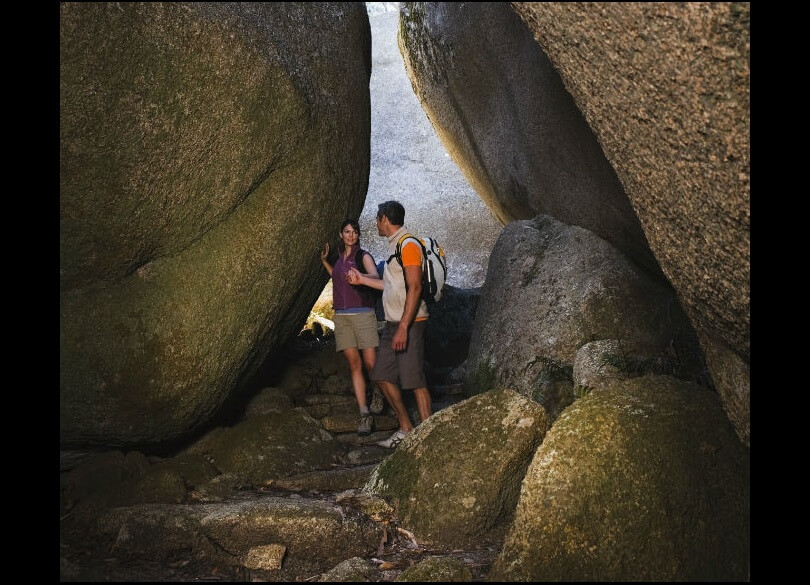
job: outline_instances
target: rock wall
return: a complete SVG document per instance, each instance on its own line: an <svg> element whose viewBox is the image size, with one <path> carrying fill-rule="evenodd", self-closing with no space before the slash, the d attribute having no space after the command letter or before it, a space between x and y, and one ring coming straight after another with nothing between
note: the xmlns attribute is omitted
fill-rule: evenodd
<svg viewBox="0 0 810 585"><path fill-rule="evenodd" d="M701 338L716 386L743 442L749 443L750 263L750 3L543 3L512 3L551 62L593 130L632 203L657 260L675 290Z"/></svg>
<svg viewBox="0 0 810 585"><path fill-rule="evenodd" d="M443 145L481 197L504 224L515 219L530 219L539 214L548 214L561 221L586 228L611 243L646 268L660 274L641 227L618 180L592 132L553 67L518 16L504 3L406 2L401 12L399 44L412 86Z"/></svg>

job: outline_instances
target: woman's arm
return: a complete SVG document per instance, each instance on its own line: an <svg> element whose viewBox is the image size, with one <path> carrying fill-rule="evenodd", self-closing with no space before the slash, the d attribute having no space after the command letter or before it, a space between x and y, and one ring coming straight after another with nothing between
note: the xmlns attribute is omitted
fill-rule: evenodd
<svg viewBox="0 0 810 585"><path fill-rule="evenodd" d="M331 277L333 266L328 263L327 259L329 252L329 243L326 243L324 250L322 250L320 255L322 263L327 271Z"/></svg>
<svg viewBox="0 0 810 585"><path fill-rule="evenodd" d="M367 274L362 274L355 268L353 267L349 269L346 279L351 285L364 285L379 290L383 290L384 286L383 280L377 277L376 266L372 276Z"/></svg>
<svg viewBox="0 0 810 585"><path fill-rule="evenodd" d="M370 253L366 252L363 256L363 265L365 269L366 276L373 278L378 279L379 277L376 264L374 258Z"/></svg>

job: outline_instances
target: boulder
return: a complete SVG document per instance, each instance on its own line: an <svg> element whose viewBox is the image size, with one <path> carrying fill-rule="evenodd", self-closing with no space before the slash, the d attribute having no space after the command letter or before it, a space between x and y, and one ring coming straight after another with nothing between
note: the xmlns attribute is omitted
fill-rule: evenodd
<svg viewBox="0 0 810 585"><path fill-rule="evenodd" d="M186 436L212 418L226 398L256 371L263 359L300 328L328 277L318 261L324 233L336 231L343 216L361 212L368 184L370 40L368 17L360 3L77 3L60 3L60 440L64 449L97 446L152 448Z"/></svg>
<svg viewBox="0 0 810 585"><path fill-rule="evenodd" d="M660 274L634 211L598 141L553 66L509 3L490 2L474 3L405 3L400 16L399 45L410 82L443 145L477 192L503 224L546 214L568 224L584 227L614 245L633 260Z"/></svg>
<svg viewBox="0 0 810 585"><path fill-rule="evenodd" d="M568 408L551 427L525 474L514 520L489 579L501 581L739 581L750 580L750 456L725 415L718 395L700 386L668 376L643 376L594 390Z"/></svg>
<svg viewBox="0 0 810 585"><path fill-rule="evenodd" d="M672 290L642 270L611 244L585 229L564 224L542 214L534 219L513 221L504 228L493 251L478 307L468 359L452 376L464 379L468 394L484 391L496 384L505 385L543 405L553 421L574 398L573 366L579 349L594 340L616 339L623 368L630 369L633 362L650 358L667 350L677 337L693 331Z"/></svg>
<svg viewBox="0 0 810 585"><path fill-rule="evenodd" d="M512 4L560 76L603 148L637 214L655 257L672 285L701 340L715 384L740 438L749 445L750 376L748 369L750 350L750 3L611 3L517 2Z"/></svg>
<svg viewBox="0 0 810 585"><path fill-rule="evenodd" d="M393 453L376 468L363 489L364 493L379 496L391 502L401 525L413 533L418 541L453 547L476 545L488 540L497 540L500 532L512 517L523 473L545 433L548 419L542 407L509 389L499 388L458 403L432 415L404 439Z"/></svg>

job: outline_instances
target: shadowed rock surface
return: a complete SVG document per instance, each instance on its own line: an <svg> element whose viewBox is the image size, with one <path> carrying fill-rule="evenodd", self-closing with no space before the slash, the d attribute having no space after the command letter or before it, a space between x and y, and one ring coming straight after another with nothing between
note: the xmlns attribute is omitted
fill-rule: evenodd
<svg viewBox="0 0 810 585"><path fill-rule="evenodd" d="M60 257L60 427L62 448L154 445L178 439L206 422L272 350L300 327L327 278L316 269L323 232L332 230L344 215L358 215L364 203L369 169L369 121L370 31L362 3L289 4L285 3L61 3L60 8Z"/></svg>
<svg viewBox="0 0 810 585"><path fill-rule="evenodd" d="M502 223L546 213L563 222L589 229L653 272L660 273L631 205L596 139L554 69L523 23L507 3L405 2L401 12L399 44L410 81L441 142L478 193Z"/></svg>
<svg viewBox="0 0 810 585"><path fill-rule="evenodd" d="M634 207L656 259L675 289L701 340L714 380L728 414L744 443L749 444L750 379L749 372L750 332L750 3L518 3L512 4L529 27L592 128Z"/></svg>
<svg viewBox="0 0 810 585"><path fill-rule="evenodd" d="M544 408L512 391L500 388L437 411L396 450L379 450L372 464L353 464L351 455L383 436L335 435L342 445L336 464L299 474L299 458L256 458L252 468L268 470L249 479L241 472L221 473L223 458L212 456L226 448L247 453L261 452L247 433L217 428L175 457L161 458L132 451L103 453L60 476L60 578L64 581L187 581L191 580L286 581L325 579L324 570L334 580L354 566L371 581L402 581L411 566L423 581L433 579L453 566L464 576L469 568L474 581L486 579L511 522L528 464L549 439ZM673 515L662 524L634 518L628 525L640 536L649 527L653 543L663 538L657 530L663 525L677 532L680 519L686 519L688 537L723 529L732 541L738 526L748 526L747 508L737 505L742 470L749 454L733 434L714 394L687 383L663 377L635 379L633 384L651 384L648 394L631 385L619 400L594 403L592 397L614 389L609 383L574 404L576 430L564 413L554 426L557 456L541 476L567 482L573 499L532 511L525 522L541 522L550 512L577 515L564 526L582 526L591 520L600 527L623 520L611 510L623 510L637 502L668 502ZM308 394L299 395L298 377L285 377L290 384L271 389L293 392L295 404L321 403L320 386L332 370L333 346L307 352L288 361L311 375ZM389 501L360 488L373 481L378 485L382 468L390 478ZM282 433L275 442L288 452L299 442L294 433ZM599 465L628 474L613 473L600 485ZM610 490L641 484L631 498ZM579 510L580 496L599 503L594 509ZM707 574L719 574L727 557L719 553L716 571L707 564ZM268 415L248 412L244 421L262 422ZM647 518L660 519L660 512L650 504ZM661 398L674 387L678 399ZM708 497L722 503L709 509ZM661 463L660 477L649 471ZM706 520L694 531L694 518ZM293 417L300 407L283 411ZM407 524L398 516L407 510ZM591 405L581 411L575 410L582 403ZM425 540L427 532L438 544Z"/></svg>
<svg viewBox="0 0 810 585"><path fill-rule="evenodd" d="M393 581L410 565L427 555L453 555L479 580L494 558L495 548L440 549L426 547L399 532L393 508L381 498L359 492L378 463L393 452L372 444L390 435L390 430L361 437L355 433L331 434L304 413L302 406L326 404L344 408L346 399L354 403L346 361L335 361L334 339L322 345L290 342L287 347L290 368L299 369L299 375L280 377L279 385L262 389L232 426L214 428L175 456L165 458L132 451L99 453L60 475L60 578L65 581L175 581L202 580L277 581L312 580L332 566L336 570L320 580L337 579L343 569L368 567L367 578L374 581ZM278 411L267 412L252 406L282 392L289 393ZM338 373L344 395L321 394L321 385ZM391 418L381 414L374 419ZM306 378L306 389L299 385Z"/></svg>
<svg viewBox="0 0 810 585"><path fill-rule="evenodd" d="M113 548L134 558L152 555L165 555L172 550L239 564L248 563L250 550L263 545L282 542L285 548L284 563L287 567L310 571L324 570L344 559L359 554L371 554L380 538L380 528L369 518L326 502L282 497L266 497L257 499L236 500L215 504L189 505L169 505L153 504L112 509L98 520L99 532L114 541ZM322 546L327 540L330 546Z"/></svg>
<svg viewBox="0 0 810 585"><path fill-rule="evenodd" d="M336 440L314 419L301 410L293 409L285 412L261 415L249 418L230 428L225 429L219 436L211 454L218 467L225 473L234 473L244 477L257 484L267 479L329 467L342 448Z"/></svg>
<svg viewBox="0 0 810 585"><path fill-rule="evenodd" d="M612 245L583 228L566 225L542 214L533 220L513 221L504 228L493 251L472 334L469 357L452 377L464 379L467 386L482 388L504 385L543 404L552 420L574 399L573 367L578 349L589 342L606 339L618 340L622 350L616 357L625 361L648 359L667 350L676 338L691 333L691 327L671 289L652 279Z"/></svg>
<svg viewBox="0 0 810 585"><path fill-rule="evenodd" d="M404 582L468 582L473 580L472 573L465 563L450 557L429 557L422 560L405 570L397 579L397 581Z"/></svg>
<svg viewBox="0 0 810 585"><path fill-rule="evenodd" d="M750 454L737 437L715 392L666 376L645 376L593 391L565 411L547 433L525 475L514 521L489 578L494 581L739 581L750 579Z"/></svg>

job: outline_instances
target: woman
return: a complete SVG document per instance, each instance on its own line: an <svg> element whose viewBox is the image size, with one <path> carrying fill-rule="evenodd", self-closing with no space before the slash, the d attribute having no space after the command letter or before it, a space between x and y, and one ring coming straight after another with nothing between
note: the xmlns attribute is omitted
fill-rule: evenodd
<svg viewBox="0 0 810 585"><path fill-rule="evenodd" d="M363 364L370 373L376 361L376 349L379 344L375 311L375 297L370 289L349 284L347 278L350 269L355 268L373 278L378 278L376 264L370 252L361 249L359 244L360 232L357 220L347 218L341 225L339 236L341 240L338 257L333 266L328 263L329 247L327 242L321 254L321 262L332 277L336 351L343 351L350 368L353 388L360 411L360 420L357 431L360 436L371 434L374 424L366 399L366 384ZM381 393L375 386L371 403L371 412L378 415L384 407Z"/></svg>

